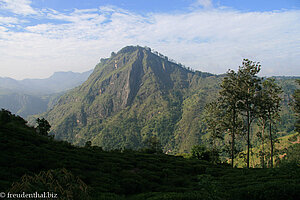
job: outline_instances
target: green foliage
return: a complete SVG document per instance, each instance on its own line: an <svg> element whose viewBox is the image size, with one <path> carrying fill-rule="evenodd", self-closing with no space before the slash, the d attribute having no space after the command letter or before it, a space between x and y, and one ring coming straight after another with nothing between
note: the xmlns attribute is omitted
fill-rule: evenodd
<svg viewBox="0 0 300 200"><path fill-rule="evenodd" d="M244 59L241 66L238 71L238 87L237 87L239 99L237 103L240 115L244 116L244 122L245 120L244 126L246 130L247 153L247 166L249 169L250 151L251 140L250 138L251 124L257 117L258 107L258 103L262 100L258 99L257 93L261 90L261 83L262 79L257 76L261 68L261 64L248 60L249 59Z"/></svg>
<svg viewBox="0 0 300 200"><path fill-rule="evenodd" d="M106 152L97 147L86 148L74 146L67 142L51 140L47 137L36 134L35 129L28 126L17 117L8 113L10 120L6 123L0 123L0 187L5 191L58 191L60 197L84 199L119 199L221 199L271 199L299 199L300 168L292 165L288 168L262 169L233 169L224 165L217 165L204 161L160 154L148 154L130 150ZM8 112L1 111L0 116L4 115ZM298 141L292 138L292 142Z"/></svg>
<svg viewBox="0 0 300 200"><path fill-rule="evenodd" d="M92 142L90 141L88 141L86 142L84 147L86 148L90 148L92 146Z"/></svg>
<svg viewBox="0 0 300 200"><path fill-rule="evenodd" d="M283 159L282 159L279 161L279 165L280 167L292 165L300 167L300 144L295 142L295 144L288 147L281 151L281 153L285 153L282 155L284 155ZM298 136L299 138L299 135Z"/></svg>
<svg viewBox="0 0 300 200"><path fill-rule="evenodd" d="M272 131L272 127L275 123L275 119L279 119L279 114L282 100L281 95L282 91L280 86L271 78L264 80L257 76L261 68L260 64L246 59L244 59L237 72L230 70L228 71L221 84L221 89L219 92L220 97L215 101L206 105L205 122L214 148L218 139L222 139L224 135L230 135L231 139L230 143L231 164L233 168L236 148L237 145L243 145L243 141L241 139L245 138L247 151L238 155L244 158L248 168L250 167L250 153L251 143L253 143L253 137L251 133L252 128L261 129L257 134L256 143L261 142L262 150L259 152L262 159L262 166L265 166L265 131L268 122L270 147L270 157L271 167L273 166L274 142L277 140ZM257 121L258 125L252 124Z"/></svg>
<svg viewBox="0 0 300 200"><path fill-rule="evenodd" d="M293 134L277 138L277 141L279 141L274 144L274 166L276 167L280 167L286 164L289 165L289 163L295 163L297 166L298 152L296 151L297 147L296 147L300 139L300 138L299 134L295 133L296 134ZM264 144L264 161L262 158L262 146L258 145L252 148L251 150L250 167L256 168L271 167L271 163L270 156L271 155L270 148L270 141L266 140ZM246 151L241 151L236 158L236 166L240 168L245 167L245 157Z"/></svg>
<svg viewBox="0 0 300 200"><path fill-rule="evenodd" d="M257 113L259 117L264 118L267 120L271 120L273 122L276 117L278 117L278 112L279 114L282 99L281 96L282 90L280 86L276 83L274 78L268 78L262 82L262 89L259 91L258 96L258 101Z"/></svg>
<svg viewBox="0 0 300 200"><path fill-rule="evenodd" d="M214 200L221 199L227 199L228 197L226 193L216 180L215 181L214 177L209 174L203 174L198 176L199 184L200 187L204 194L205 193L208 197L208 199L216 199Z"/></svg>
<svg viewBox="0 0 300 200"><path fill-rule="evenodd" d="M204 119L204 123L206 124L208 135L209 133L210 139L210 145L211 143L213 149L216 150L217 148L218 139L219 140L223 140L224 138L223 139L224 128L226 128L225 124L223 124L227 122L223 121L222 122L225 113L224 112L220 107L221 105L216 102L211 102L205 106L205 110L204 114L205 118Z"/></svg>
<svg viewBox="0 0 300 200"><path fill-rule="evenodd" d="M295 130L300 133L300 89L296 89L298 90L295 90L293 97L294 97L294 105L293 103L294 110L296 114L297 118L297 120L295 124ZM297 79L296 81L300 87L300 79Z"/></svg>
<svg viewBox="0 0 300 200"><path fill-rule="evenodd" d="M257 104L258 105L256 109L257 109L256 114L260 121L260 125L262 126L261 136L262 146L263 147L261 152L262 164L263 168L265 165L264 160L265 156L264 149L264 143L265 139L264 130L266 123L267 121L269 125L269 135L268 139L270 140L270 157L271 167L273 167L274 142L276 138L275 136L274 138L274 133L272 131L272 125L274 125L276 120L279 120L280 117L279 114L282 99L280 96L282 92L282 89L275 83L275 79L266 79L262 84L262 89L258 95Z"/></svg>
<svg viewBox="0 0 300 200"><path fill-rule="evenodd" d="M223 196L217 196L216 194L212 193L205 192L201 191L202 192L196 191L191 192L179 193L173 192L169 192L165 193L159 192L155 192L137 195L129 199L132 200L142 200L140 199L147 200L219 200L224 199Z"/></svg>
<svg viewBox="0 0 300 200"><path fill-rule="evenodd" d="M219 92L220 97L217 100L217 104L219 108L224 114L221 115L222 119L219 123L226 134L230 135L231 138L230 145L231 165L234 166L234 160L236 148L236 141L237 134L241 133L243 126L241 126L241 119L239 113L238 104L241 99L240 92L239 84L240 86L239 74L233 70L229 70L223 80L220 86L222 88Z"/></svg>
<svg viewBox="0 0 300 200"><path fill-rule="evenodd" d="M3 109L1 109L0 115L0 119L1 123L5 124L11 121L12 113L10 111Z"/></svg>
<svg viewBox="0 0 300 200"><path fill-rule="evenodd" d="M191 151L192 157L197 159L200 160L204 160L209 161L210 159L210 153L206 148L205 146L201 145L196 145L192 147Z"/></svg>
<svg viewBox="0 0 300 200"><path fill-rule="evenodd" d="M48 132L50 131L51 126L48 121L43 118L42 119L38 118L37 117L36 121L38 125L37 124L36 130L37 128L37 133L39 133L41 135L48 136Z"/></svg>
<svg viewBox="0 0 300 200"><path fill-rule="evenodd" d="M220 163L220 161L219 152L215 149L209 149L205 147L207 146L201 145L196 145L192 147L191 152L191 156L186 156L186 158L194 158L199 160L203 160L211 162L215 164Z"/></svg>
<svg viewBox="0 0 300 200"><path fill-rule="evenodd" d="M75 199L81 200L82 199L89 199L88 192L88 187L80 178L76 177L70 172L65 169L59 169L55 170L42 171L38 174L32 175L34 176L25 175L21 177L20 181L13 183L11 188L7 190L11 193L16 194L25 192L29 194L37 192L37 193L42 194L45 192L53 193L57 194L57 198L62 199L68 200Z"/></svg>
<svg viewBox="0 0 300 200"><path fill-rule="evenodd" d="M25 125L27 123L24 119L19 116L13 114L9 111L4 109L1 109L0 114L0 126L3 125L9 124L10 123L21 126Z"/></svg>
<svg viewBox="0 0 300 200"><path fill-rule="evenodd" d="M144 152L149 153L162 153L162 148L160 142L156 136L153 136L149 138L145 141L145 149L141 150Z"/></svg>

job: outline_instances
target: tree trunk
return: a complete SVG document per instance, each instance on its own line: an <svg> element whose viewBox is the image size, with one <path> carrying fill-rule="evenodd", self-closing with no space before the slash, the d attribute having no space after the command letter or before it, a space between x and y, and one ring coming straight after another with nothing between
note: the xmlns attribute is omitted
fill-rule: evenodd
<svg viewBox="0 0 300 200"><path fill-rule="evenodd" d="M265 168L265 159L264 144L264 135L265 125L265 121L263 118L262 136L262 168Z"/></svg>
<svg viewBox="0 0 300 200"><path fill-rule="evenodd" d="M236 124L235 126L236 122L236 112L234 108L233 113L233 123L232 134L231 149L231 165L233 169L234 165L234 152L235 138L235 134Z"/></svg>
<svg viewBox="0 0 300 200"><path fill-rule="evenodd" d="M273 168L273 143L272 132L271 128L272 128L271 120L269 124L269 129L270 141L271 149L271 153L270 158L271 156L270 160L271 158L271 168Z"/></svg>
<svg viewBox="0 0 300 200"><path fill-rule="evenodd" d="M247 168L249 168L250 152L250 113L251 112L247 111Z"/></svg>

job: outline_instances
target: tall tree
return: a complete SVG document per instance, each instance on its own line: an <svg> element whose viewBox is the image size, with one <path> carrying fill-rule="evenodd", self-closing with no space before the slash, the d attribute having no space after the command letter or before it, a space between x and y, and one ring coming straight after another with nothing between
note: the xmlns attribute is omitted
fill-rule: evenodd
<svg viewBox="0 0 300 200"><path fill-rule="evenodd" d="M272 124L275 124L275 119L277 119L279 118L279 114L281 102L282 99L281 99L280 95L282 92L281 88L276 84L274 79L268 79L270 80L264 82L263 85L264 90L267 97L266 99L267 103L267 115L269 123L269 131L270 147L271 151L270 156L271 167L273 168L273 162L274 142L274 137L272 131Z"/></svg>
<svg viewBox="0 0 300 200"><path fill-rule="evenodd" d="M295 124L295 132L296 130L299 134L300 132L300 89L296 89L298 90L295 90L293 97L294 97L294 102L293 107L296 114L297 120ZM300 79L297 79L296 81L300 86Z"/></svg>
<svg viewBox="0 0 300 200"><path fill-rule="evenodd" d="M224 127L223 118L224 112L221 108L220 110L220 105L218 101L215 101L210 103L205 106L204 117L205 115L204 122L206 125L206 131L209 133L210 137L210 143L212 146L212 150L215 151L217 150L217 140L220 139L222 140L223 139Z"/></svg>
<svg viewBox="0 0 300 200"><path fill-rule="evenodd" d="M275 120L279 118L279 114L281 102L282 98L281 100L280 94L282 93L282 89L275 83L275 79L269 78L262 82L262 89L259 94L259 97L257 102L258 106L258 114L262 127L262 146L264 149L264 131L266 123L270 124L269 125L269 129L270 149L270 159L271 167L273 167L273 163L274 141L274 137L272 131L272 126L275 122ZM263 160L263 168L264 166L264 158Z"/></svg>
<svg viewBox="0 0 300 200"><path fill-rule="evenodd" d="M240 66L237 75L238 81L238 85L236 88L238 95L238 107L245 118L246 135L247 147L247 168L249 168L250 152L250 145L251 147L250 136L251 124L257 115L257 103L258 93L261 89L261 81L262 79L257 76L261 68L260 62L254 62L247 59L243 59L242 66Z"/></svg>
<svg viewBox="0 0 300 200"><path fill-rule="evenodd" d="M248 149L247 154L247 167L249 167L250 138L250 131L251 123L254 119L256 115L257 91L261 90L260 89L261 78L257 77L256 75L260 70L260 64L249 60L248 59L244 59L237 73L233 70L229 70L223 80L219 94L218 102L214 105L218 104L219 109L223 110L222 119L219 123L220 127L231 135L231 164L234 168L235 144L236 134L244 129L244 127L241 123L240 117L242 113L246 116L247 144ZM210 120L210 123L208 117L207 120L210 124L209 126L213 127L217 123L213 120ZM218 125L217 127L210 129L213 131L217 131ZM217 110L211 111L213 116Z"/></svg>
<svg viewBox="0 0 300 200"><path fill-rule="evenodd" d="M265 168L265 138L266 138L265 134L266 124L268 119L267 114L267 106L266 102L267 102L265 98L267 98L267 95L263 95L265 94L264 88L259 92L258 117L258 125L260 128L259 132L257 134L258 138L261 140L262 150L261 149L260 153L262 168Z"/></svg>
<svg viewBox="0 0 300 200"><path fill-rule="evenodd" d="M223 135L225 130L224 128L225 128L223 120L224 111L220 108L220 103L217 101L215 101L210 103L205 106L204 116L204 122L206 125L206 130L209 135L209 142L211 145L211 158L212 162L217 163L219 160L219 155L220 149L218 145L218 143L222 141L224 139Z"/></svg>
<svg viewBox="0 0 300 200"><path fill-rule="evenodd" d="M235 139L237 131L237 120L239 112L238 109L237 105L239 100L239 94L237 88L239 83L237 73L233 70L229 70L224 78L222 83L221 84L220 97L218 100L220 103L220 108L225 110L225 114L223 118L224 119L223 124L224 128L227 128L228 131L231 136L231 166L234 167L235 145Z"/></svg>

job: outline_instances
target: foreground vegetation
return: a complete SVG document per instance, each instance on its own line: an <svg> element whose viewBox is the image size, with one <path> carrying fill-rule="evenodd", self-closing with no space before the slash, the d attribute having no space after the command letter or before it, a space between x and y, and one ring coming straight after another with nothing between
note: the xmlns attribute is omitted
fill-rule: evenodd
<svg viewBox="0 0 300 200"><path fill-rule="evenodd" d="M283 168L265 169L233 169L227 165L215 165L208 162L195 159L185 159L181 157L170 156L159 153L148 154L143 151L118 150L107 152L98 147L88 146L84 148L74 146L66 142L54 140L50 137L36 133L36 128L28 127L23 119L4 110L0 112L0 190L15 193L28 192L56 192L61 199L177 199L187 199L191 200L210 199L300 199L300 194L296 191L300 191L300 169L297 165L287 164Z"/></svg>

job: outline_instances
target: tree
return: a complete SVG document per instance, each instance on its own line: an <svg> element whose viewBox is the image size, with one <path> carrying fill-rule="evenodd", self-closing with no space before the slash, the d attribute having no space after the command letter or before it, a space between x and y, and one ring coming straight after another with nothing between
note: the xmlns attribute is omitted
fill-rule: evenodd
<svg viewBox="0 0 300 200"><path fill-rule="evenodd" d="M296 130L299 134L300 132L300 89L299 89L295 90L293 97L294 97L294 99L293 108L296 114L297 120L295 124L295 132ZM297 79L296 81L299 85L300 87L300 79Z"/></svg>
<svg viewBox="0 0 300 200"><path fill-rule="evenodd" d="M86 142L84 147L87 148L91 148L92 144L92 142L90 141L88 141Z"/></svg>
<svg viewBox="0 0 300 200"><path fill-rule="evenodd" d="M218 142L224 140L223 133L224 135L224 125L222 117L223 117L224 113L222 109L221 110L220 105L218 101L217 101L210 103L205 106L204 116L204 122L206 125L206 131L208 132L209 136L209 143L211 144L212 148L211 147L212 158L211 158L214 163L217 163L219 160L219 152L220 150L218 146Z"/></svg>
<svg viewBox="0 0 300 200"><path fill-rule="evenodd" d="M151 137L150 137L145 141L146 149L142 150L148 153L162 153L162 149L161 144L157 136L153 136Z"/></svg>
<svg viewBox="0 0 300 200"><path fill-rule="evenodd" d="M38 118L37 117L36 121L38 124L38 126L36 128L37 132L41 135L48 136L48 132L50 131L51 126L47 120L43 118L42 119Z"/></svg>
<svg viewBox="0 0 300 200"><path fill-rule="evenodd" d="M269 132L270 146L271 152L270 156L271 166L273 169L273 163L274 139L272 131L272 124L274 124L276 119L280 118L279 117L279 114L281 103L282 98L281 100L280 94L282 93L282 89L276 84L274 79L269 79L263 83L263 87L264 95L267 97L265 98L266 104L267 118L269 122Z"/></svg>
<svg viewBox="0 0 300 200"><path fill-rule="evenodd" d="M192 147L191 152L193 158L197 158L199 160L203 160L210 161L210 153L205 146L201 145L196 145Z"/></svg>
<svg viewBox="0 0 300 200"><path fill-rule="evenodd" d="M238 84L236 88L238 95L238 106L241 113L245 118L245 122L247 147L247 168L249 168L250 152L250 148L251 144L250 139L250 134L251 124L257 115L257 109L258 97L257 93L261 90L261 83L262 79L256 76L260 70L261 66L258 62L254 62L247 59L243 59L242 66L240 66L237 75L237 79Z"/></svg>
<svg viewBox="0 0 300 200"><path fill-rule="evenodd" d="M270 157L271 167L273 167L273 161L274 141L274 137L272 131L272 126L275 122L275 120L279 118L279 114L281 103L282 98L281 100L280 94L282 93L282 89L275 83L275 79L271 78L269 78L262 82L262 88L260 92L259 93L257 101L258 109L258 110L257 114L259 118L259 122L262 128L261 132L262 146L262 157L263 155L262 163L263 161L262 165L264 168L264 138L265 138L264 134L264 130L267 123L269 123L269 128L270 150Z"/></svg>
<svg viewBox="0 0 300 200"><path fill-rule="evenodd" d="M221 130L224 132L230 134L231 138L230 150L231 152L231 163L232 167L234 166L235 148L235 143L236 135L246 131L247 139L247 166L249 169L250 143L250 132L251 124L256 117L257 103L257 94L261 87L261 81L262 79L256 76L260 69L260 64L249 60L248 59L244 59L237 73L233 70L229 70L223 80L221 84L221 89L219 93L220 96L213 106L219 105L215 108L222 110L221 119L223 120L218 120L219 122L212 120L209 116L216 118L217 110L213 111L212 107L210 111L211 113L206 119L209 125L208 126L210 132L214 132L215 135L217 131ZM244 126L242 120L242 115L245 121ZM220 126L216 126L217 123Z"/></svg>
<svg viewBox="0 0 300 200"><path fill-rule="evenodd" d="M227 131L231 136L231 166L234 167L235 145L235 139L237 130L237 126L238 114L239 114L237 104L239 101L239 94L237 89L238 85L238 77L235 71L233 70L229 70L224 78L222 83L221 84L221 89L219 93L220 96L218 100L220 104L220 108L224 110L226 112L223 116L222 125L224 129L225 130L229 130Z"/></svg>

